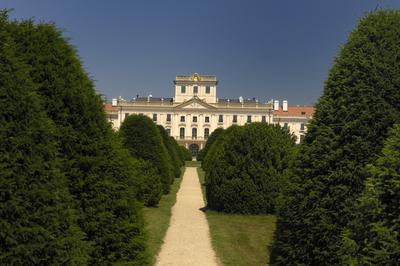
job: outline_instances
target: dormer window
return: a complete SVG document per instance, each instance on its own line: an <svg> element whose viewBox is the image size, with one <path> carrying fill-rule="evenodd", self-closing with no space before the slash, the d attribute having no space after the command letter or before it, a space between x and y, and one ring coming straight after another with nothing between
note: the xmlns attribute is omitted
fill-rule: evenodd
<svg viewBox="0 0 400 266"><path fill-rule="evenodd" d="M198 86L194 86L193 89L193 93L196 94L198 93Z"/></svg>
<svg viewBox="0 0 400 266"><path fill-rule="evenodd" d="M184 94L186 93L186 86L181 86L181 93Z"/></svg>

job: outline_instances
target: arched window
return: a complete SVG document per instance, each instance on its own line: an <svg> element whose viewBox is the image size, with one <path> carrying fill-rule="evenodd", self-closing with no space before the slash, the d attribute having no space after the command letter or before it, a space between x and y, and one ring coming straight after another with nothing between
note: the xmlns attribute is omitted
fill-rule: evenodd
<svg viewBox="0 0 400 266"><path fill-rule="evenodd" d="M205 128L204 131L204 138L207 139L208 139L209 135L209 128Z"/></svg>
<svg viewBox="0 0 400 266"><path fill-rule="evenodd" d="M197 128L192 128L192 139L197 139Z"/></svg>
<svg viewBox="0 0 400 266"><path fill-rule="evenodd" d="M183 128L180 128L180 139L184 139L185 137L185 128L181 127Z"/></svg>

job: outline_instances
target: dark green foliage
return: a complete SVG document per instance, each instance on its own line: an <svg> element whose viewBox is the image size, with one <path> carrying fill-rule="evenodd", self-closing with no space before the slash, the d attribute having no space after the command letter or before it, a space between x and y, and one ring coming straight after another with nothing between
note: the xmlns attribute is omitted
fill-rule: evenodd
<svg viewBox="0 0 400 266"><path fill-rule="evenodd" d="M151 119L143 115L130 115L125 119L120 128L120 133L122 137L124 146L127 148L133 157L145 160L151 162L156 168L159 175L160 175L164 194L168 194L170 190L170 184L173 179L172 167L171 167L167 150L163 143L162 137L157 127Z"/></svg>
<svg viewBox="0 0 400 266"><path fill-rule="evenodd" d="M336 59L326 82L323 94L317 105L315 116L308 128L308 133L299 153L294 176L292 180L294 184L287 197L285 207L281 210L271 258L272 265L340 265L339 253L342 231L349 221L354 208L354 203L363 190L367 173L365 165L374 162L381 150L383 141L388 136L388 129L399 120L400 108L400 11L380 11L367 15L350 35L348 41L342 48L340 54Z"/></svg>
<svg viewBox="0 0 400 266"><path fill-rule="evenodd" d="M62 170L68 178L69 189L75 200L74 206L79 212L78 223L88 240L94 244L90 264L105 264L129 262L133 264L147 264L144 252L143 222L141 216L141 210L135 199L134 177L124 159L125 154L122 149L114 139L112 131L105 117L102 101L95 92L93 84L83 69L74 49L56 28L51 24L44 23L35 25L32 21L12 22L8 28L16 44L17 55L23 61L30 66L29 76L35 84L37 93L41 98L43 108L56 126L56 133L60 143L59 149L62 156Z"/></svg>
<svg viewBox="0 0 400 266"><path fill-rule="evenodd" d="M180 158L176 149L171 139L165 129L160 125L156 126L158 127L160 133L163 140L164 145L166 148L168 152L168 154L171 160L172 168L175 178L179 178L181 174L181 169L180 171L181 163Z"/></svg>
<svg viewBox="0 0 400 266"><path fill-rule="evenodd" d="M73 208L72 199L67 186L67 180L60 170L61 163L58 159L58 149L54 126L41 109L39 98L34 91L34 85L28 75L29 68L15 56L15 45L10 35L6 31L7 23L7 12L2 11L0 17L0 154L0 265L83 265L88 263L91 244L84 240L85 236L77 225L77 213Z"/></svg>
<svg viewBox="0 0 400 266"><path fill-rule="evenodd" d="M172 137L169 137L172 144L175 150L175 152L177 155L178 163L180 167L184 166L185 165L185 161L179 145L176 140Z"/></svg>
<svg viewBox="0 0 400 266"><path fill-rule="evenodd" d="M216 128L211 134L207 140L207 141L203 149L199 151L199 152L196 159L198 160L196 161L203 161L208 152L212 146L212 145L223 132L225 130L222 128Z"/></svg>
<svg viewBox="0 0 400 266"><path fill-rule="evenodd" d="M390 137L386 140L382 156L380 156L374 165L368 165L368 171L370 176L366 181L366 188L359 198L351 221L344 232L341 251L342 257L342 265L397 265L400 260L400 151L400 126L397 124L391 132Z"/></svg>
<svg viewBox="0 0 400 266"><path fill-rule="evenodd" d="M295 146L295 140L293 136L289 135L288 131L279 126L269 125L265 123L253 123L242 127L235 126L228 129L218 138L222 141L217 141L212 148L213 154L208 152L207 156L213 156L207 159L213 161L208 166L206 172L206 193L208 205L211 209L232 213L258 214L265 213L275 213L282 188L286 185L288 168L289 164L292 160L293 151Z"/></svg>
<svg viewBox="0 0 400 266"><path fill-rule="evenodd" d="M134 166L135 175L137 178L137 194L136 198L147 206L152 207L156 206L159 202L163 193L162 188L160 177L157 170L153 164L149 162L140 159L136 160L132 158L132 162L130 164Z"/></svg>
<svg viewBox="0 0 400 266"><path fill-rule="evenodd" d="M191 161L192 159L192 155L190 151L190 149L189 151L186 147L182 146L179 146L181 154L182 157L184 161Z"/></svg>

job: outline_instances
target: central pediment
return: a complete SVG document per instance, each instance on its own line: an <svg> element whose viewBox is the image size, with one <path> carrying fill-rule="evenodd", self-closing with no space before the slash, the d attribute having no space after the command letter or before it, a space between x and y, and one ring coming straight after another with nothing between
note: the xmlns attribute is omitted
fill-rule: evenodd
<svg viewBox="0 0 400 266"><path fill-rule="evenodd" d="M193 97L193 98L175 107L177 109L215 109L217 108L203 101L197 97Z"/></svg>

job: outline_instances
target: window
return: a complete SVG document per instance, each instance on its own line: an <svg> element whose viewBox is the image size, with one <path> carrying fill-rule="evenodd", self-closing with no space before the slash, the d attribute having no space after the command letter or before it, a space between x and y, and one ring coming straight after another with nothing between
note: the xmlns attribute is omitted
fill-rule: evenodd
<svg viewBox="0 0 400 266"><path fill-rule="evenodd" d="M181 116L180 119L181 122L185 122L185 116Z"/></svg>
<svg viewBox="0 0 400 266"><path fill-rule="evenodd" d="M196 94L198 93L198 86L194 86L193 89L193 93Z"/></svg>
<svg viewBox="0 0 400 266"><path fill-rule="evenodd" d="M167 114L166 120L167 122L171 122L171 114Z"/></svg>
<svg viewBox="0 0 400 266"><path fill-rule="evenodd" d="M209 135L209 128L205 128L204 131L204 138L207 139L208 139Z"/></svg>
<svg viewBox="0 0 400 266"><path fill-rule="evenodd" d="M249 115L247 117L247 123L251 123L252 121L252 117L253 116Z"/></svg>
<svg viewBox="0 0 400 266"><path fill-rule="evenodd" d="M265 123L266 121L266 116L262 116L262 121L260 121Z"/></svg>
<svg viewBox="0 0 400 266"><path fill-rule="evenodd" d="M300 130L303 131L305 130L305 125L303 122L300 126Z"/></svg>
<svg viewBox="0 0 400 266"><path fill-rule="evenodd" d="M219 115L219 117L218 122L221 123L223 122L223 115Z"/></svg>
<svg viewBox="0 0 400 266"><path fill-rule="evenodd" d="M237 123L237 115L233 115L233 120L232 121L233 123Z"/></svg>
<svg viewBox="0 0 400 266"><path fill-rule="evenodd" d="M284 126L283 126L286 130L288 127L288 123L284 123Z"/></svg>
<svg viewBox="0 0 400 266"><path fill-rule="evenodd" d="M153 114L153 121L156 122L157 120L157 114Z"/></svg>
<svg viewBox="0 0 400 266"><path fill-rule="evenodd" d="M184 139L185 137L185 128L180 128L180 139Z"/></svg>
<svg viewBox="0 0 400 266"><path fill-rule="evenodd" d="M205 123L209 123L209 117L207 115L205 118Z"/></svg>
<svg viewBox="0 0 400 266"><path fill-rule="evenodd" d="M206 94L210 94L210 86L206 86Z"/></svg>
<svg viewBox="0 0 400 266"><path fill-rule="evenodd" d="M197 128L192 128L192 139L197 139Z"/></svg>
<svg viewBox="0 0 400 266"><path fill-rule="evenodd" d="M181 86L181 93L184 94L186 93L186 86Z"/></svg>
<svg viewBox="0 0 400 266"><path fill-rule="evenodd" d="M125 120L129 115L129 113L125 113Z"/></svg>
<svg viewBox="0 0 400 266"><path fill-rule="evenodd" d="M169 137L170 135L171 137L171 129L167 128L166 131Z"/></svg>
<svg viewBox="0 0 400 266"><path fill-rule="evenodd" d="M192 122L197 123L197 116L193 116L192 121Z"/></svg>
<svg viewBox="0 0 400 266"><path fill-rule="evenodd" d="M303 143L304 141L305 135L300 135L300 143Z"/></svg>

